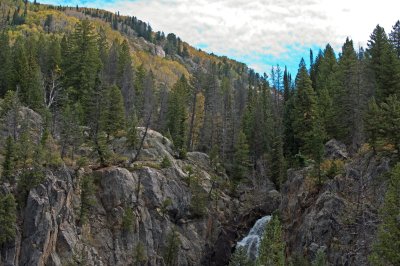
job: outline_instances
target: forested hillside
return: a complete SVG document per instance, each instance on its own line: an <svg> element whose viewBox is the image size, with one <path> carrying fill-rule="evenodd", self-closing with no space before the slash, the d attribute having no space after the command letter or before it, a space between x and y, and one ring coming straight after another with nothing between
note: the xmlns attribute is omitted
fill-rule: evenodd
<svg viewBox="0 0 400 266"><path fill-rule="evenodd" d="M127 167L139 160L140 153L146 148L146 136L152 129L165 135L163 146L170 140L175 159L186 160L188 152L202 152L209 155L211 171L217 176L225 178L226 193L234 195L241 186L255 185L256 180L271 180L278 191L287 181L287 170L308 167L310 186L317 191L344 169L345 160L325 157L324 144L332 138L346 145L351 158L370 152L377 156L390 158L390 167L397 163L400 150L400 21L388 33L378 25L372 32L366 48L355 47L352 40L346 39L341 50L335 52L329 44L321 51L310 51L310 67L301 59L296 77L279 66L273 67L271 73L260 75L242 63L195 49L172 33L154 32L150 25L138 19L91 8L53 6L15 0L3 0L0 4L0 107L1 184L10 189L0 190L0 246L15 238L15 222L20 219L30 190L45 181L48 170L64 166L71 169L89 168L95 171L111 166ZM400 212L398 166L382 182L388 183L389 188L380 219L382 223L370 262L379 265L398 265L400 259L395 250L399 249L399 220L391 212ZM169 167L171 159L164 157L160 167ZM121 145L132 150L130 154L120 152ZM80 219L84 225L84 214Z"/></svg>

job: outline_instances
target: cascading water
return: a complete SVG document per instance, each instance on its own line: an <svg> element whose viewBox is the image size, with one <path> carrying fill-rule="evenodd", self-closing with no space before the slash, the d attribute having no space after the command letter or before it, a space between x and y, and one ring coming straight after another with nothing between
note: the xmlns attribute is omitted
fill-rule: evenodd
<svg viewBox="0 0 400 266"><path fill-rule="evenodd" d="M237 243L236 248L241 247L245 249L249 258L254 261L257 259L258 255L259 246L261 242L262 237L264 233L266 224L270 221L272 217L268 215L263 217L256 221L256 222L246 237L245 237Z"/></svg>

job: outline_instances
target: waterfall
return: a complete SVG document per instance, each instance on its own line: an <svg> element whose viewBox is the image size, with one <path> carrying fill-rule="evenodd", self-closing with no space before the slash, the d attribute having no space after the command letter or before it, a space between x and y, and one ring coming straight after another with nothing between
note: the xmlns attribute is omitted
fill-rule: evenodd
<svg viewBox="0 0 400 266"><path fill-rule="evenodd" d="M251 260L255 261L258 256L258 251L265 228L266 224L270 221L272 217L268 215L263 217L256 221L256 222L246 237L245 237L237 243L237 247L242 247L246 250L247 254L247 255Z"/></svg>

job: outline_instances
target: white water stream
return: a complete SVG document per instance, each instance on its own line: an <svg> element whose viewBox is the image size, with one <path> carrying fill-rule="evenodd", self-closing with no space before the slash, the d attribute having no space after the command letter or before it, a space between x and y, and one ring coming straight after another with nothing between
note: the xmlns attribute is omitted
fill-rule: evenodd
<svg viewBox="0 0 400 266"><path fill-rule="evenodd" d="M237 247L242 247L247 251L247 255L251 260L255 261L258 256L258 252L262 237L264 233L266 225L271 219L272 217L268 215L263 217L256 221L256 222L246 237L245 237L237 243Z"/></svg>

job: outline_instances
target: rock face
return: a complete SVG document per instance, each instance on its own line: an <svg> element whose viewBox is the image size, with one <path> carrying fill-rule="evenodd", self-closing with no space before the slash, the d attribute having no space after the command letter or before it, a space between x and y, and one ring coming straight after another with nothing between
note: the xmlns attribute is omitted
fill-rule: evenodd
<svg viewBox="0 0 400 266"><path fill-rule="evenodd" d="M315 186L315 180L312 176L311 168L288 171L288 179L282 190L282 202L280 208L285 229L285 238L288 250L289 256L302 256L312 260L315 256L318 249L322 248L326 252L329 262L334 265L368 265L368 256L376 234L377 226L379 222L378 210L382 203L385 190L385 183L382 178L382 174L389 171L389 159L376 157L370 152L358 156L345 162L344 169L333 178L325 181L321 187ZM343 145L335 141L329 141L326 146L326 156L331 159L347 159L347 153Z"/></svg>
<svg viewBox="0 0 400 266"><path fill-rule="evenodd" d="M275 210L279 206L280 196L271 183L258 187L255 195L253 186L239 188L235 197L229 196L229 190L222 186L227 176L220 176L218 183L212 178L218 174L213 172L207 155L199 152L188 153L186 161L175 159L171 142L156 131L149 130L139 161L127 166L112 166L95 170L85 169L74 170L65 167L55 170L48 170L45 181L30 191L19 218L18 232L14 242L6 244L1 248L0 265L75 265L79 264L92 265L138 265L135 261L135 251L139 244L143 246L148 262L142 265L165 265L165 253L168 248L168 237L172 231L176 231L180 244L175 256L175 265L224 265L228 263L230 254L238 238L244 235L256 219ZM94 183L94 195L87 222L83 223L80 216L81 204L81 181L84 176L91 176ZM193 206L194 192L189 182L187 171L189 166L195 174L206 202L204 214L199 216ZM112 146L116 152L128 158L134 157L136 152L127 149L123 139L115 139ZM129 209L133 212L132 226L125 228L124 219ZM160 162L167 157L171 163L171 167L161 168ZM9 189L8 187L0 188L0 193ZM144 129L139 128L141 135Z"/></svg>

